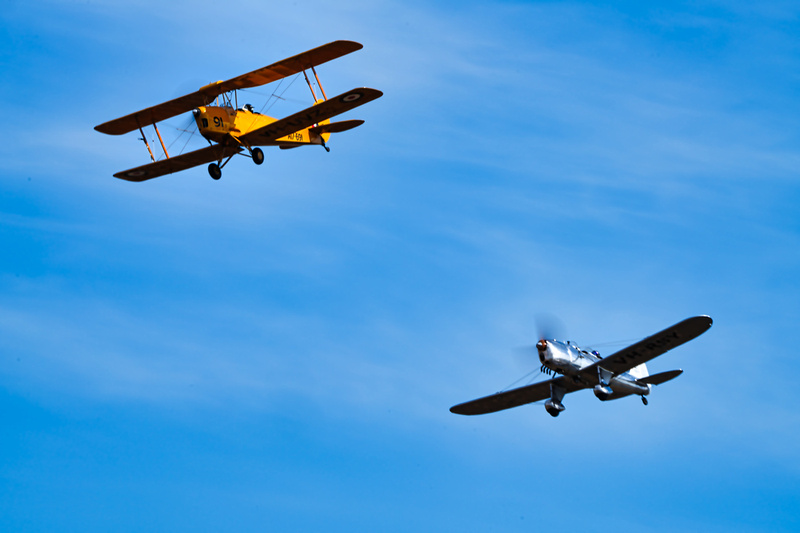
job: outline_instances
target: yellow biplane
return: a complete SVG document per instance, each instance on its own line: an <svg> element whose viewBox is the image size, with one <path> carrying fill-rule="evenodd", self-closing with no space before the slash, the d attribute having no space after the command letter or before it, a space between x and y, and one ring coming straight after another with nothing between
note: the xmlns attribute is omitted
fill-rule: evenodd
<svg viewBox="0 0 800 533"><path fill-rule="evenodd" d="M369 88L356 88L328 100L314 67L363 48L361 44L350 41L335 41L234 78L209 84L192 93L102 124L95 127L97 131L112 135L121 135L138 129L150 155L151 163L114 174L116 178L139 182L209 163L208 172L215 180L221 178L221 170L233 156L246 151L257 166L264 162L264 153L258 146L278 146L284 149L307 145L320 145L329 151L326 144L331 134L348 130L363 124L364 120L348 120L332 123L329 119L382 96L383 92ZM280 120L258 113L248 104L239 109L237 91L267 84L302 72L316 102L310 107ZM210 146L176 156L170 157L156 123L161 121L192 110L200 133L209 142ZM142 129L151 124L154 128L164 153L164 159L157 161ZM318 99L306 71L311 69L323 98Z"/></svg>

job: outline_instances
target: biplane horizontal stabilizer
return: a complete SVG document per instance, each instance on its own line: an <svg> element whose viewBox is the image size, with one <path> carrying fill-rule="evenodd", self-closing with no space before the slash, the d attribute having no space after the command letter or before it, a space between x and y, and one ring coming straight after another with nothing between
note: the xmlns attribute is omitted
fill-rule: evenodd
<svg viewBox="0 0 800 533"><path fill-rule="evenodd" d="M243 147L235 146L212 145L202 149L190 152L117 173L113 176L121 179L134 182L140 182L184 170L207 163L224 159L243 151Z"/></svg>

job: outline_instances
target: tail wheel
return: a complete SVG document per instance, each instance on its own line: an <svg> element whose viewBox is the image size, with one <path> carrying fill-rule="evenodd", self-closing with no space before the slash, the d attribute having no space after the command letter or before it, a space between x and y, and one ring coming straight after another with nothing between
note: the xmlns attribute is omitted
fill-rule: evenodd
<svg viewBox="0 0 800 533"><path fill-rule="evenodd" d="M221 177L222 173L220 168L218 164L214 163L211 163L208 167L208 171L210 176L215 180L219 180Z"/></svg>
<svg viewBox="0 0 800 533"><path fill-rule="evenodd" d="M256 165L261 165L264 161L264 155L263 151L259 148L254 148L251 153L253 161Z"/></svg>

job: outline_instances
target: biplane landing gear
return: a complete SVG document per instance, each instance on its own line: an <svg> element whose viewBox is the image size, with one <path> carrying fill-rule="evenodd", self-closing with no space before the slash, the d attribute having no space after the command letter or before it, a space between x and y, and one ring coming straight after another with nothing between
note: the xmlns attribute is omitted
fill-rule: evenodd
<svg viewBox="0 0 800 533"><path fill-rule="evenodd" d="M251 152L251 154L253 161L256 165L261 165L264 161L264 155L263 151L259 148L254 148Z"/></svg>
<svg viewBox="0 0 800 533"><path fill-rule="evenodd" d="M220 168L218 164L214 163L211 163L208 167L208 171L210 176L215 180L219 180L221 177L222 173Z"/></svg>
<svg viewBox="0 0 800 533"><path fill-rule="evenodd" d="M642 403L646 406L648 405L648 401L646 397L644 396L642 396L641 399L642 399Z"/></svg>

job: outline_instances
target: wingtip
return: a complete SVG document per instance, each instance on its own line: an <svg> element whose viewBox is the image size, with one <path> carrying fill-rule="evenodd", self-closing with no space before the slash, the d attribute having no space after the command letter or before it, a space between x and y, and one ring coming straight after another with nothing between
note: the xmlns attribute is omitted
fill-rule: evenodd
<svg viewBox="0 0 800 533"><path fill-rule="evenodd" d="M466 415L470 413L465 412L463 408L463 404L457 404L459 405L452 406L449 410L451 413L461 415Z"/></svg>
<svg viewBox="0 0 800 533"><path fill-rule="evenodd" d="M349 40L338 40L334 42L346 44L355 50L359 50L363 48L363 44L360 43L355 41Z"/></svg>

